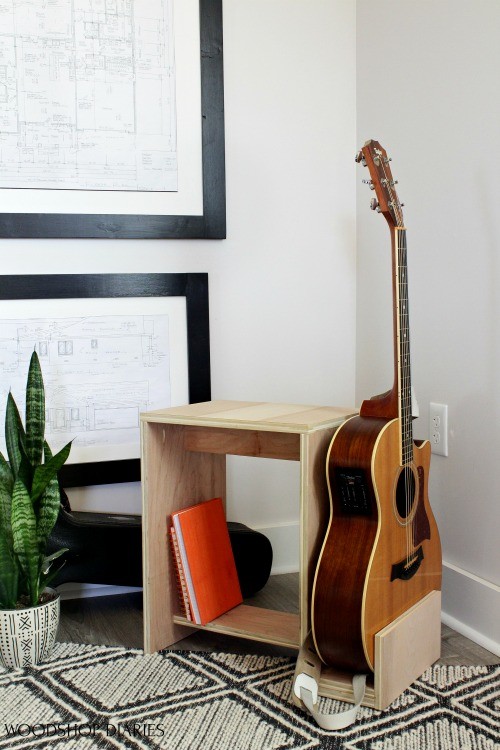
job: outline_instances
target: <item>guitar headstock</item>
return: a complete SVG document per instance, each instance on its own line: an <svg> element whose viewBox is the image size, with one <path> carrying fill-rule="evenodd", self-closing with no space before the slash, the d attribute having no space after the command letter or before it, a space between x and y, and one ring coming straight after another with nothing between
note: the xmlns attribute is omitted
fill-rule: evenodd
<svg viewBox="0 0 500 750"><path fill-rule="evenodd" d="M399 200L395 187L397 183L393 178L390 166L390 160L385 150L377 141L368 140L356 156L356 161L368 167L371 179L366 181L377 197L372 200L370 205L373 210L383 213L390 226L399 227L404 227L402 208L403 204Z"/></svg>

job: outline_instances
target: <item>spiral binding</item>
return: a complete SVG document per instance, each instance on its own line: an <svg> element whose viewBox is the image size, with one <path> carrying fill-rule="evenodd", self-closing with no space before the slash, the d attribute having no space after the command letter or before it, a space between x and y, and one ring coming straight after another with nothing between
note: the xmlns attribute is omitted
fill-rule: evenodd
<svg viewBox="0 0 500 750"><path fill-rule="evenodd" d="M171 545L171 549L175 565L177 586L181 607L187 620L193 621L188 593L181 557L176 533L174 527L171 525L169 534Z"/></svg>

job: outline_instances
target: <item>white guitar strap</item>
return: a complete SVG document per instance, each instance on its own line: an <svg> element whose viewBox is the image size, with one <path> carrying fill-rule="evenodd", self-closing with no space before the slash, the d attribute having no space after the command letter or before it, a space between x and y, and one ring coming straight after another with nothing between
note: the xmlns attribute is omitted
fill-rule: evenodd
<svg viewBox="0 0 500 750"><path fill-rule="evenodd" d="M352 682L355 705L351 708L335 714L326 714L317 710L315 706L318 702L318 689L320 681L322 664L314 648L311 634L309 634L299 652L293 683L293 699L295 704L306 709L314 719L320 728L330 731L345 728L353 724L356 719L359 708L364 698L367 675L362 674L353 676Z"/></svg>

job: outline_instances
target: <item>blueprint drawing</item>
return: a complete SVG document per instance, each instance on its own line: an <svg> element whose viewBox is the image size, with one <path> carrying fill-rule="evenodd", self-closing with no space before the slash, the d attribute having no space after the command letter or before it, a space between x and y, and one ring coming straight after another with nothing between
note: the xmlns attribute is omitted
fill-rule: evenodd
<svg viewBox="0 0 500 750"><path fill-rule="evenodd" d="M46 438L52 449L57 450L70 440L74 441L70 460L77 463L86 460L104 460L111 457L130 458L139 456L139 412L170 406L169 315L110 315L53 319L0 319L0 407L4 410L8 392L12 391L20 412L24 413L24 397L29 360L35 348L39 356L46 392ZM4 411L0 415L2 425L5 415ZM5 455L5 444L0 448Z"/></svg>
<svg viewBox="0 0 500 750"><path fill-rule="evenodd" d="M173 0L0 0L0 187L70 190L129 191L178 191Z"/></svg>

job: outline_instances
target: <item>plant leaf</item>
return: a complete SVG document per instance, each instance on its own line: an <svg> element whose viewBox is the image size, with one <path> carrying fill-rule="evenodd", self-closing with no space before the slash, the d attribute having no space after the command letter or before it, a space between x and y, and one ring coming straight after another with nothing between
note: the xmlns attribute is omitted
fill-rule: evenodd
<svg viewBox="0 0 500 750"><path fill-rule="evenodd" d="M9 473L11 477L12 476L12 472L11 472L9 464L6 460L2 453L0 451L0 475L3 475L4 472Z"/></svg>
<svg viewBox="0 0 500 750"><path fill-rule="evenodd" d="M35 466L41 464L42 458L45 429L45 394L42 374L37 353L33 351L30 361L26 390L26 453L32 465Z"/></svg>
<svg viewBox="0 0 500 750"><path fill-rule="evenodd" d="M65 559L59 566L54 569L50 569L50 571L46 574L41 573L40 582L40 591L43 591L48 586L49 586L52 581L57 575L66 563ZM66 549L60 551L65 553Z"/></svg>
<svg viewBox="0 0 500 750"><path fill-rule="evenodd" d="M64 559L61 564L54 569L52 567L52 562L68 551L68 548L63 548L53 553L44 559L41 567L40 582L40 591L42 591L49 585L66 563Z"/></svg>
<svg viewBox="0 0 500 750"><path fill-rule="evenodd" d="M56 455L52 456L48 462L36 467L33 478L31 489L31 494L32 502L35 503L45 490L45 489L56 475L67 459L71 449L71 441L59 451Z"/></svg>
<svg viewBox="0 0 500 750"><path fill-rule="evenodd" d="M0 527L0 608L12 609L15 608L18 592L19 569L12 549L11 543L6 537L4 529Z"/></svg>
<svg viewBox="0 0 500 750"><path fill-rule="evenodd" d="M18 565L19 574L18 585L18 600L22 599L29 599L29 589L26 577L23 572L22 568Z"/></svg>
<svg viewBox="0 0 500 750"><path fill-rule="evenodd" d="M18 469L16 478L20 479L29 492L31 491L34 470L26 453L26 445L21 441L19 446L20 448L21 460Z"/></svg>
<svg viewBox="0 0 500 750"><path fill-rule="evenodd" d="M57 476L54 476L46 487L40 498L38 513L38 520L36 536L38 545L40 550L45 545L58 517L60 509L60 491Z"/></svg>
<svg viewBox="0 0 500 750"><path fill-rule="evenodd" d="M7 400L5 423L5 436L8 456L12 473L16 478L18 473L22 457L20 445L25 445L26 438L24 429L16 403L10 391Z"/></svg>
<svg viewBox="0 0 500 750"><path fill-rule="evenodd" d="M7 541L9 541L11 548L12 546L12 526L11 522L12 500L12 482L10 488L3 478L0 481L0 532L4 534Z"/></svg>
<svg viewBox="0 0 500 750"><path fill-rule="evenodd" d="M0 528L6 529L8 533L8 538L11 538L11 498L13 485L14 481L11 470L9 465L1 453L0 454Z"/></svg>
<svg viewBox="0 0 500 750"><path fill-rule="evenodd" d="M51 566L53 561L70 550L66 547L58 550L54 552L48 556L44 558L42 566L42 573L47 574Z"/></svg>
<svg viewBox="0 0 500 750"><path fill-rule="evenodd" d="M37 541L37 522L29 493L21 480L16 479L13 489L12 500L12 529L14 550L17 556L20 566L26 577L31 605L36 605L39 597L39 549Z"/></svg>
<svg viewBox="0 0 500 750"><path fill-rule="evenodd" d="M49 446L46 440L44 440L44 451L45 463L47 463L51 459L53 455Z"/></svg>

